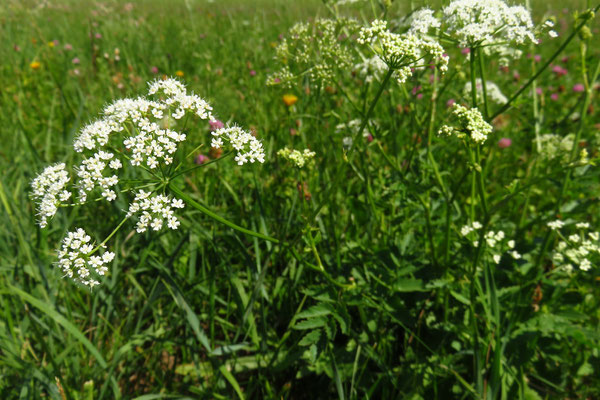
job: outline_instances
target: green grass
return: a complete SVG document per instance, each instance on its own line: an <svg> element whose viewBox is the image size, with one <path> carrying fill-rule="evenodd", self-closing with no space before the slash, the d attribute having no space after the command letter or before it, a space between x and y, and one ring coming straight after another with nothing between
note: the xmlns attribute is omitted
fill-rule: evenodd
<svg viewBox="0 0 600 400"><path fill-rule="evenodd" d="M588 93L573 92L573 85L592 75L598 62L598 36L582 41L576 36L551 64L565 66L569 74L558 78L548 67L533 83L542 93L527 91L494 121L494 133L482 148L466 147L459 141L434 135L440 126L451 122L446 101L471 102L462 90L469 77L469 61L453 44L446 47L452 59L448 74L433 85L428 70L418 72L403 87L392 81L382 92L371 117L379 122L372 143L358 137L352 153L345 152L337 125L362 117L377 95L380 81L367 87L348 71L337 79L338 86L318 89L298 85L290 89L265 86L267 76L281 67L274 58L276 45L294 23L332 15L320 1L162 1L120 2L45 2L9 0L0 5L0 169L0 341L0 394L2 399L231 398L447 399L452 398L586 399L600 397L599 257L588 272L562 273L550 257L559 240L545 225L558 217L568 223L565 232L576 233L574 222L589 222L593 231L599 226L597 157L600 137L596 86ZM187 87L212 103L217 118L254 130L266 148L266 163L238 168L230 157L180 176L175 185L190 198L177 231L136 234L134 224L125 224L108 245L117 255L103 284L91 291L64 278L55 266L57 249L66 232L82 225L100 243L121 220L126 201L60 210L46 229L39 229L29 194L31 180L48 164L79 161L71 146L80 128L98 117L102 107L114 99L145 94L146 82L181 71ZM484 60L485 76L510 97L546 62L574 28L573 12L596 4L564 4L532 1L536 22L555 14L560 37L528 50L504 72L493 57ZM593 164L575 167L556 159L545 163L536 151L534 137L548 133L580 135L574 154L585 147ZM514 260L505 253L500 264L491 263L491 254L460 235L460 227L475 220L515 241L522 260ZM296 170L275 155L284 146L317 152L311 168ZM189 127L190 147L202 146L197 153L209 154L210 133L203 121ZM192 205L193 201L238 226L278 240L274 243L219 223ZM374 18L371 6L351 6L346 12L365 22ZM405 14L411 4L396 1L386 17L392 20ZM288 92L300 98L293 107L286 107L281 98ZM512 146L503 150L496 145L501 137L511 138ZM585 70L579 54L587 44ZM597 36L598 18L588 23ZM491 104L489 116L500 110L500 105ZM539 64L526 53L541 55Z"/></svg>

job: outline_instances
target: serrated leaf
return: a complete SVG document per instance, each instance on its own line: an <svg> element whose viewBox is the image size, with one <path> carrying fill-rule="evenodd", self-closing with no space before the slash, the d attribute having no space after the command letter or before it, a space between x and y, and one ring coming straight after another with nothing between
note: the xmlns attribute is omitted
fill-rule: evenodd
<svg viewBox="0 0 600 400"><path fill-rule="evenodd" d="M306 318L308 319L328 315L332 313L332 307L328 304L321 303L317 305L313 306L308 309L297 314L296 318L299 319Z"/></svg>
<svg viewBox="0 0 600 400"><path fill-rule="evenodd" d="M313 330L305 335L300 341L298 344L300 345L298 346L309 346L318 342L320 338L321 334L321 330Z"/></svg>
<svg viewBox="0 0 600 400"><path fill-rule="evenodd" d="M318 317L320 318L313 318L306 320L301 321L297 323L294 327L294 329L302 330L313 329L323 327L326 323L326 319L324 318Z"/></svg>

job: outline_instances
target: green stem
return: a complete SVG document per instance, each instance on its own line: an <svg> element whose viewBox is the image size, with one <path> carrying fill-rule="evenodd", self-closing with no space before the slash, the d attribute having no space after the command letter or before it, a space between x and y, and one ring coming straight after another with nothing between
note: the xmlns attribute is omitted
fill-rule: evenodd
<svg viewBox="0 0 600 400"><path fill-rule="evenodd" d="M278 244L279 240L263 234L244 228L233 223L227 220L203 206L199 203L186 194L171 182L168 186L170 191L174 193L178 197L199 211L219 222L220 222L229 227L240 232Z"/></svg>
<svg viewBox="0 0 600 400"><path fill-rule="evenodd" d="M584 100L582 105L578 127L570 154L569 160L569 164L574 162L577 155L577 151L582 131L585 126L586 117L588 108L591 101L592 93L592 88L588 86L586 88ZM573 169L569 169L566 174L563 180L555 208L555 214L559 212L572 174ZM546 252L552 236L552 231L548 230L545 236L540 252L537 257L535 270L539 270L543 257ZM592 78L588 81L595 82L600 72L600 61L599 61L594 72ZM585 52L582 52L582 73L585 74Z"/></svg>
<svg viewBox="0 0 600 400"><path fill-rule="evenodd" d="M483 99L483 115L487 121L489 117L489 107L487 95L486 79L483 61L483 52L478 50L479 71L481 79Z"/></svg>
<svg viewBox="0 0 600 400"><path fill-rule="evenodd" d="M119 224L109 235L104 241L94 248L90 255L94 253L107 243L118 231L126 221L127 221L128 217L125 217Z"/></svg>
<svg viewBox="0 0 600 400"><path fill-rule="evenodd" d="M471 108L477 108L477 94L476 81L475 60L475 56L476 48L471 46L469 54L470 56L469 62L470 61L470 70L471 92Z"/></svg>
<svg viewBox="0 0 600 400"><path fill-rule="evenodd" d="M388 83L394 71L391 67L387 72L377 93L366 114L365 114L359 130L354 136L352 142L350 149L348 150L348 154L351 154L355 146L357 140L362 134L377 103L380 97Z"/></svg>

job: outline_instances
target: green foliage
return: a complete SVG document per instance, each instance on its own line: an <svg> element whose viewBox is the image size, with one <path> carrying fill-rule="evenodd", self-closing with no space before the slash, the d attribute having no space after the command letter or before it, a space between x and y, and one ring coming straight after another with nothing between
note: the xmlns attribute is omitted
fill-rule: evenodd
<svg viewBox="0 0 600 400"><path fill-rule="evenodd" d="M590 234L600 227L598 169L600 139L598 111L598 23L581 5L578 19L562 10L563 4L532 3L536 22L555 17L560 37L529 48L506 69L478 50L469 59L448 41L449 71L443 76L429 69L417 69L404 86L383 77L366 83L353 68L327 71L335 75L326 86L300 79L292 88L266 86L267 78L282 66L274 62L275 49L291 26L318 16L355 16L360 23L385 16L400 31L402 17L422 2L366 2L333 8L332 2L240 1L43 2L10 0L0 5L1 63L0 224L0 392L2 399L238 399L369 398L446 399L450 398L527 399L600 398L600 347L599 266L567 272L555 258L562 242L583 231L575 225L587 221ZM254 131L267 150L266 164L237 169L231 160L206 164L180 177L166 189L187 202L178 231L136 234L134 224L125 224L110 241L116 258L103 284L90 291L61 276L55 265L57 245L66 232L84 223L99 243L112 232L127 204L122 201L61 210L46 230L35 225L34 205L28 195L30 181L49 163L73 161L70 147L79 129L113 99L145 93L145 82L178 72L189 89L210 101L221 121L236 121ZM435 134L452 120L448 100L472 106L465 84L476 76L497 84L511 101L509 105L479 103L482 116L495 128L483 146ZM292 168L275 155L283 147L316 152L310 168ZM186 132L196 153L217 159L208 149L210 127L197 125ZM546 223L560 219L566 226L553 232ZM477 221L482 225L463 236L461 229ZM296 104L284 104L283 94L295 94ZM553 142L555 149L543 151L540 144ZM502 231L505 238L485 236ZM584 148L588 163L579 162Z"/></svg>

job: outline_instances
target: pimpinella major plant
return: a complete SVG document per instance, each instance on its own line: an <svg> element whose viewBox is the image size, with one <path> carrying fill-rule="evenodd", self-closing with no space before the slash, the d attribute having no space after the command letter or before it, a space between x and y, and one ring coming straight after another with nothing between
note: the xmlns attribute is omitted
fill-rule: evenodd
<svg viewBox="0 0 600 400"><path fill-rule="evenodd" d="M191 110L149 108L140 114L166 132L159 134L128 113L123 132L99 122L97 130L110 132L105 144L100 134L78 135L77 163L53 164L32 184L41 223L56 227L70 216L76 220L58 247L58 272L88 286L106 283L92 291L59 291L58 312L64 303L82 329L93 328L89 336L110 363L106 380L98 395L106 399L107 387L120 388L125 396L156 392L209 397L281 398L314 396L348 398L597 398L598 322L597 145L593 135L594 113L588 110L594 98L597 66L591 43L581 34L580 47L563 62L561 52L578 38L587 17L578 17L572 35L561 27L559 38L543 36L526 9L501 1L455 1L439 9L426 9L396 16L397 1L330 1L331 19L297 24L276 49L278 66L252 59L258 74L242 91L260 111L243 122L268 132L268 174L255 174L256 192L226 205L231 222L203 207L182 190L181 181L200 187L225 187L228 179L220 179L225 169L245 180L233 164L251 162L249 141L241 154L226 139L243 135L240 128L200 137L196 125L212 120ZM23 323L5 343L15 342L7 358L34 349L30 364L11 363L20 374L33 364L51 379L42 380L36 368L28 381L50 386L57 382L73 393L81 388L73 369L63 368L74 352L56 353L41 348L58 338L51 325L42 336ZM198 210L240 231L257 235L231 223L245 217L248 204L260 217L252 222L286 242L286 246L249 245L229 235L212 237L197 224L183 233ZM135 246L126 239L132 236L175 251L141 253L137 272L152 264L158 276L126 274L115 291L104 275L119 268L121 253ZM584 91L559 93L564 102L552 102L537 90L544 83L557 87L549 70L552 63L568 66L570 74L562 80L580 79ZM287 99L284 117L265 105L274 98L257 77L283 69L269 82L303 86ZM204 169L189 162L198 145L224 146L228 160ZM369 21L336 20L343 7L363 10ZM145 99L158 102L173 97L160 90ZM24 321L46 330L28 310ZM254 37L247 46L254 51L263 42ZM118 207L113 219L97 217ZM541 53L541 61L517 55ZM95 364L75 357L74 366ZM145 375L136 370L155 362ZM20 297L33 304L32 297L19 291ZM228 129L212 121L213 130ZM186 319L171 310L184 309ZM79 324L79 315L93 316ZM59 366L41 366L47 359ZM175 243L190 243L189 251ZM100 236L100 225L110 225Z"/></svg>
<svg viewBox="0 0 600 400"><path fill-rule="evenodd" d="M106 250L106 243L128 222L134 224L137 233L167 229L176 230L180 224L176 210L184 208L186 203L235 228L253 233L221 218L191 199L176 186L176 179L197 168L191 161L197 148L208 140L195 133L194 125L201 121L215 122L210 105L198 95L188 94L184 85L175 78L150 82L147 96L117 100L104 108L99 119L82 128L73 143L74 151L81 155L80 164L71 166L61 163L49 166L32 181L32 196L36 202L40 228L45 228L60 209L68 207L96 208L99 201L114 202L118 197L128 203L121 221L103 241L96 246L85 229L80 227L66 235L58 252L58 266L64 275L81 284L91 287L100 284L100 278L106 274L115 254ZM216 149L225 148L238 165L265 162L265 153L261 142L248 132L236 125L220 127L211 131L210 146ZM90 221L88 229L93 229L94 222Z"/></svg>

